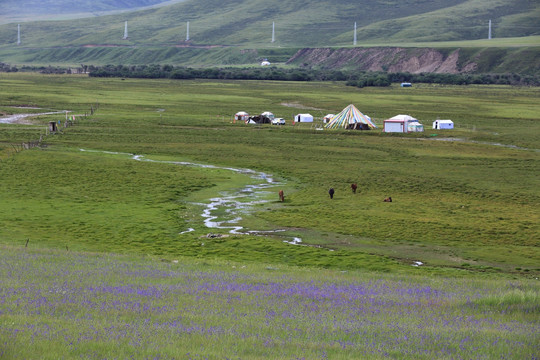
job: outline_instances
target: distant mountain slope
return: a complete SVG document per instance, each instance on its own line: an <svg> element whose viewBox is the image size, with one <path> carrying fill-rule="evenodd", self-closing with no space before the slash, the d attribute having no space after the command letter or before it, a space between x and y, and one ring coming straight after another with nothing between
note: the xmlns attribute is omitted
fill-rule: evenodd
<svg viewBox="0 0 540 360"><path fill-rule="evenodd" d="M2 0L0 3L0 12L3 16L10 15L26 14L43 15L50 15L72 13L97 13L106 11L117 10L135 9L137 8L155 5L168 0Z"/></svg>
<svg viewBox="0 0 540 360"><path fill-rule="evenodd" d="M376 44L423 41L464 40L486 38L488 34L488 20L492 20L494 36L499 37L540 35L540 1L521 0L308 0L188 0L168 6L122 14L69 21L25 23L22 36L25 46L47 46L105 44L129 45L158 44L183 44L187 38L187 22L190 22L190 44L214 45L311 47L330 46L347 46L353 44L353 25L357 24L357 40L364 44ZM14 26L2 25L0 29L0 44L16 43L16 30ZM96 2L102 6L118 6L129 1L102 0ZM122 41L124 20L129 20L129 41ZM154 3L159 0L133 0L139 5ZM275 43L271 43L273 22L275 26ZM66 0L60 0L57 4L72 2ZM85 2L72 1L74 5Z"/></svg>
<svg viewBox="0 0 540 360"><path fill-rule="evenodd" d="M513 39L526 39L524 48L530 47L537 50L528 53L518 65L527 73L534 73L538 67L531 63L540 48L540 1L536 0L168 0L167 5L159 0L0 0L0 18L4 10L20 3L39 10L44 14L56 11L120 8L158 4L162 5L136 11L58 21L37 21L21 23L20 44L18 45L17 23L0 25L0 62L34 64L141 64L158 63L185 64L200 66L256 63L260 59L252 52L246 52L242 49L273 51L278 62L285 62L300 48L353 48L354 28L355 23L357 47L420 46L441 47L437 43L452 41L452 45L447 47L455 49L464 46L459 42L488 38L488 24L491 19L494 40L477 48L514 47ZM304 63L324 67L339 67L341 63L354 68L364 66L344 58L360 52L334 52L333 57L342 57L334 62L314 60L307 52L292 62L301 67ZM506 60L495 66L497 56L481 54L481 58L490 60L486 66L475 60L479 70L493 68L499 71L512 71L513 62ZM129 38L123 40L125 20L128 22ZM392 59L382 59L386 67L394 63ZM460 55L458 69L464 58ZM503 57L512 57L511 52Z"/></svg>
<svg viewBox="0 0 540 360"><path fill-rule="evenodd" d="M139 10L150 7L163 6L187 0L0 0L0 24L19 22L23 22L45 20L57 20L73 18L79 18L99 16L126 11L132 11Z"/></svg>

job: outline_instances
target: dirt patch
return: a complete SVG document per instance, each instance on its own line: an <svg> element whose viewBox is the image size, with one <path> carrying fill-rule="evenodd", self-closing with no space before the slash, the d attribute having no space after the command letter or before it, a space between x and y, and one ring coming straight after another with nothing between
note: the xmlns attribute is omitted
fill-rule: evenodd
<svg viewBox="0 0 540 360"><path fill-rule="evenodd" d="M414 48L416 49L393 47L377 47L375 48L347 48L335 49L327 48L301 49L286 63L291 64L301 64L326 68L352 68L364 71L377 71L423 73L445 73L454 74L472 71L477 67L475 63L467 63L460 69L458 65L460 56L459 48L448 54L432 48Z"/></svg>
<svg viewBox="0 0 540 360"><path fill-rule="evenodd" d="M312 107L306 106L296 102L290 102L292 103L286 102L282 102L280 105L288 107L301 109L316 110L321 110L323 109Z"/></svg>

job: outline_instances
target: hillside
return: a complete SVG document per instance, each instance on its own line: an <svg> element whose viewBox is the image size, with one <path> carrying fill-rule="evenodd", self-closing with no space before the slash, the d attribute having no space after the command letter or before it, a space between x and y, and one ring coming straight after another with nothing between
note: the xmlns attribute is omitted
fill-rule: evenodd
<svg viewBox="0 0 540 360"><path fill-rule="evenodd" d="M373 48L308 48L300 50L288 60L287 64L320 68L333 69L355 69L365 71L380 71L418 73L447 73L451 74L464 73L516 73L533 75L540 73L540 47L532 48L442 48L437 49L429 48L371 47Z"/></svg>
<svg viewBox="0 0 540 360"><path fill-rule="evenodd" d="M488 34L488 20L492 20L494 37L504 37L540 35L540 25L537 20L540 13L540 3L526 0L421 0L389 1L366 0L360 5L354 0L314 0L308 1L286 0L277 1L249 0L189 0L172 5L124 14L56 22L31 22L23 25L22 41L25 46L45 46L107 44L140 45L145 44L183 44L187 37L187 22L190 22L189 40L195 44L215 45L320 47L352 45L354 24L357 23L357 40L363 44L374 44L401 41L416 42L429 41L468 40L486 38ZM5 25L0 28L0 44L17 44L16 27ZM130 21L130 41L122 41L124 20ZM158 0L140 0L137 5L156 3ZM275 23L275 41L272 45L272 23ZM2 5L8 8L9 2Z"/></svg>
<svg viewBox="0 0 540 360"><path fill-rule="evenodd" d="M422 0L388 1L366 0L360 5L354 0L313 0L309 1L277 0L187 0L169 5L120 14L59 21L41 21L22 23L19 46L17 27L14 23L0 26L0 54L0 62L42 64L119 63L135 63L214 64L254 64L259 58L250 56L245 59L243 49L274 50L281 54L279 62L286 62L298 48L332 48L353 46L354 24L357 24L357 46L398 46L423 47L425 43L433 44L454 41L453 48L460 48L464 42L488 38L488 20L492 20L493 43L479 47L498 47L496 41L517 37L531 40L532 46L540 46L540 25L537 20L540 15L540 3L526 0ZM158 0L124 1L103 1L95 3L97 8L105 9L130 4L139 6L155 4ZM15 9L13 0L7 0L1 7ZM123 39L125 21L128 21L129 39ZM86 10L83 3L71 2L78 9ZM220 49L218 53L205 51L205 48ZM504 47L515 45L510 41L505 42ZM274 24L274 43L271 37Z"/></svg>
<svg viewBox="0 0 540 360"><path fill-rule="evenodd" d="M185 0L99 0L92 1L83 0L3 0L0 4L0 23L23 22L39 20L57 20L61 18L79 17L92 17L120 11L131 11L143 8L180 2Z"/></svg>

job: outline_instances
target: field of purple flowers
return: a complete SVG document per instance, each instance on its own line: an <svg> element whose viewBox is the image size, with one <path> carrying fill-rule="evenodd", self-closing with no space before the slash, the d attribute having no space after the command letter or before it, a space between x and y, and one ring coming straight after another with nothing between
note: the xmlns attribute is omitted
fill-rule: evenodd
<svg viewBox="0 0 540 360"><path fill-rule="evenodd" d="M291 268L221 262L203 262L192 258L165 262L158 259L61 251L2 247L0 251L0 359L324 359L537 359L540 352L540 307L538 279L452 279Z"/></svg>

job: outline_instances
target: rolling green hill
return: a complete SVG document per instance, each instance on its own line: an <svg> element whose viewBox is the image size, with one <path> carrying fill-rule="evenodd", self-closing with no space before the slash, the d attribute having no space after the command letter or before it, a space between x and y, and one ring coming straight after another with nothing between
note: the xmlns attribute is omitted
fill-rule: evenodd
<svg viewBox="0 0 540 360"><path fill-rule="evenodd" d="M69 18L91 17L103 15L114 12L125 11L131 11L149 7L166 5L186 0L91 0L18 0L4 0L0 2L0 23L21 22L41 20L55 20Z"/></svg>
<svg viewBox="0 0 540 360"><path fill-rule="evenodd" d="M99 54L92 53L92 58L116 58L111 49L115 47L129 47L129 51L141 58L141 48L149 47L168 48L169 57L161 51L158 59L152 59L152 55L144 55L144 63L163 61L167 62L168 58L177 58L178 48L191 47L233 47L254 49L269 48L348 47L353 45L354 24L357 23L357 46L381 46L406 44L414 46L427 42L434 43L449 41L457 42L459 47L462 42L488 38L488 22L492 19L492 32L494 39L513 37L522 38L540 34L540 2L525 0L365 0L361 2L350 0L266 0L187 0L166 6L119 14L60 21L47 21L29 22L21 24L21 44L17 47L17 27L15 23L0 25L0 61L55 63L59 61L76 63L81 61L79 57L71 58L70 53L81 53L80 47L99 47ZM123 40L125 20L129 26L129 39ZM62 53L61 60L49 55L51 50ZM157 1L136 1L138 5L149 4ZM35 61L22 53L35 53ZM538 38L533 36L533 44L540 45ZM274 43L272 39L273 23L275 26Z"/></svg>

